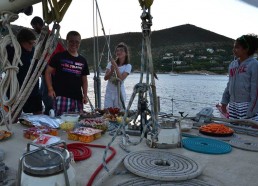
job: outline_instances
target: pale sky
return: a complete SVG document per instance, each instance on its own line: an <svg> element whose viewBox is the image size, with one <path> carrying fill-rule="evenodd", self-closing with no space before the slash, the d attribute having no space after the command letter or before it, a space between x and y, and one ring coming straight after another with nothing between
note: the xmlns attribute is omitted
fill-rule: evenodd
<svg viewBox="0 0 258 186"><path fill-rule="evenodd" d="M154 0L151 9L151 14L153 17L153 25L150 30L154 31L181 25L186 24L191 24L234 39L242 35L251 33L258 34L257 17L258 19L258 8L245 3L239 0ZM141 32L141 21L140 17L142 13L138 0L97 0L105 31L108 36L109 32L111 35L116 34L130 32ZM83 38L89 38L94 36L93 31L93 0L73 0L61 23L60 22L61 28L60 32L63 39L69 31L74 30L79 31ZM19 14L19 19L12 23L23 26L30 27L30 21L35 15L42 17L42 9L41 2L33 6L34 12L32 16L27 16L23 14ZM103 35L101 23L99 19L98 24L99 31L97 35Z"/></svg>

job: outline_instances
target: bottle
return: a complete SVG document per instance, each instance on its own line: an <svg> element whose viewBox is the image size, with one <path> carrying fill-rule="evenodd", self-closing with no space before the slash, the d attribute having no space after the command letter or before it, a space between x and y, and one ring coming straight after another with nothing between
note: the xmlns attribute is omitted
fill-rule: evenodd
<svg viewBox="0 0 258 186"><path fill-rule="evenodd" d="M49 112L49 116L51 117L55 117L55 112L52 108Z"/></svg>

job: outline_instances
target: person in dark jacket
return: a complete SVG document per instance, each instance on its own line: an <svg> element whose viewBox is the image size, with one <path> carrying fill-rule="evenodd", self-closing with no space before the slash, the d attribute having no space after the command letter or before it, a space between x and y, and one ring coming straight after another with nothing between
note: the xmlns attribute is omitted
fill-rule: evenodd
<svg viewBox="0 0 258 186"><path fill-rule="evenodd" d="M22 29L18 32L17 36L17 40L19 43L21 47L21 56L20 58L22 62L22 66L20 63L18 66L19 70L17 74L17 78L19 83L20 88L21 88L31 64L32 59L34 54L34 47L36 38L34 34L31 30L27 29ZM41 96L39 90L39 80L38 80L30 95L28 99L23 107L22 111L25 113L41 114L42 112L42 101ZM9 61L13 61L12 60L14 56L14 48L8 44L7 48Z"/></svg>
<svg viewBox="0 0 258 186"><path fill-rule="evenodd" d="M52 108L53 110L53 100L52 98L48 96L48 91L45 78L45 68L43 72L42 71L41 82L40 91L44 105L44 113L45 115L49 115L49 112ZM34 30L37 34L41 34L41 32L44 26L44 22L42 18L37 16L35 16L31 21L31 25ZM51 57L55 55L57 53L65 51L65 47L63 46L61 42L58 42L56 47L54 51L51 56ZM46 62L49 63L50 60Z"/></svg>

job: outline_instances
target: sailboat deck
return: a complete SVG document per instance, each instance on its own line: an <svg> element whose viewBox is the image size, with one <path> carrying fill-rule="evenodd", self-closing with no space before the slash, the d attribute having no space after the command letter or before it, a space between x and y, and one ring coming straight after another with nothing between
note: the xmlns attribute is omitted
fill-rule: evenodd
<svg viewBox="0 0 258 186"><path fill-rule="evenodd" d="M224 185L226 186L231 185L240 186L244 185L253 186L257 186L258 180L257 174L258 170L258 163L257 152L249 151L233 148L231 152L227 154L218 155L204 154L191 151L184 148L166 149L155 149L149 148L146 144L144 139L139 145L127 147L129 151L134 151L151 150L156 151L156 150L175 153L188 157L195 161L200 163L203 167L202 174L196 178L205 181L213 185ZM111 170L108 174L104 169L100 172L93 183L93 185L116 185L125 181L133 179L137 176L124 170L126 170L122 162L123 158L128 154L124 150L119 147L121 136L118 136L111 145L116 149L117 153L107 166ZM13 134L11 138L0 142L0 147L5 153L4 162L11 170L15 170L17 171L19 159L23 154L27 143L31 141L23 137L23 129L28 128L20 124L12 124L12 130ZM89 159L77 162L72 164L76 171L76 179L79 186L87 184L91 176L99 165L101 164L104 152L104 149L96 148L91 148L92 152L92 155ZM94 141L90 144L106 145L112 140L112 136L107 133L100 138ZM76 142L75 141L67 140L66 132L59 130L59 135L67 144ZM257 137L242 135L237 135L246 140L250 140L258 144L258 139ZM6 126L0 126L0 130L6 130ZM196 130L192 129L190 133L196 133ZM138 140L138 137L133 137L133 139ZM116 169L116 175L114 172Z"/></svg>

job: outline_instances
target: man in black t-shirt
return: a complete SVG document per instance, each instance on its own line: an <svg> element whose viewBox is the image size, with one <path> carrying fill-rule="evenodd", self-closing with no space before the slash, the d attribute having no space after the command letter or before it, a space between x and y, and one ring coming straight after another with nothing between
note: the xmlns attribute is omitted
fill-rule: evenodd
<svg viewBox="0 0 258 186"><path fill-rule="evenodd" d="M81 42L81 37L79 33L75 31L70 31L67 35L66 39L67 43L67 51L61 52L54 55L51 60L46 70L45 75L48 91L48 95L52 97L55 101L54 106L56 115L60 115L66 112L81 112L83 109L83 104L86 104L88 102L87 95L88 84L87 75L89 75L89 71L88 66L86 59L82 56L78 54L78 50ZM53 79L50 75L54 73Z"/></svg>

